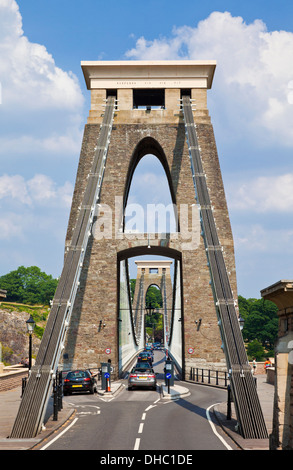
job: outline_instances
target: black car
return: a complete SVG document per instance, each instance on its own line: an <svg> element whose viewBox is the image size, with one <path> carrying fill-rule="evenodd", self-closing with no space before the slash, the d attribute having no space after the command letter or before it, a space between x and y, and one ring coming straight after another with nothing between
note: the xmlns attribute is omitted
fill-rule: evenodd
<svg viewBox="0 0 293 470"><path fill-rule="evenodd" d="M145 361L151 364L152 364L153 359L151 354L148 352L145 351L141 352L138 356L138 357L137 361L139 362L143 362Z"/></svg>
<svg viewBox="0 0 293 470"><path fill-rule="evenodd" d="M97 384L96 380L93 376L89 370L75 370L69 372L64 380L63 389L64 395L72 394L74 392L83 392L87 391L93 394L97 389Z"/></svg>

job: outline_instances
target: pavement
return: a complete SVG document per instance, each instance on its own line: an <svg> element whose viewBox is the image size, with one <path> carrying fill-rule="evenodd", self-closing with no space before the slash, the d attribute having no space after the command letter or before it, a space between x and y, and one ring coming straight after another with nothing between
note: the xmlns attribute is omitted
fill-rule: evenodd
<svg viewBox="0 0 293 470"><path fill-rule="evenodd" d="M10 391L0 392L0 450L33 450L34 447L47 440L51 434L70 423L75 413L75 409L70 406L64 401L62 410L58 412L58 420L54 422L53 415L53 400L50 399L45 419L44 427L37 437L29 439L13 439L9 438L17 414L21 399L21 387ZM230 436L241 450L269 450L269 439L243 439L237 431L237 422L234 407L232 402L232 413L231 420L227 420L227 402L215 405L214 412L219 424L226 434ZM257 375L257 390L268 432L269 435L272 430L273 410L274 386L266 382L266 375ZM171 400L190 395L187 382L185 382L186 386L182 386L182 381L180 385L175 384L169 388L164 385L161 386L161 397L165 400ZM112 382L110 391L97 390L99 395L109 398L115 397L125 386L120 382Z"/></svg>

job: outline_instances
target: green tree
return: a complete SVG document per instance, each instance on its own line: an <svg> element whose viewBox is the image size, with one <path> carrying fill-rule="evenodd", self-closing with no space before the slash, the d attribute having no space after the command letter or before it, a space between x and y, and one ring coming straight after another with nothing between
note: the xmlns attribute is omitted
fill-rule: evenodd
<svg viewBox="0 0 293 470"><path fill-rule="evenodd" d="M257 340L254 340L250 342L247 347L247 351L248 359L251 360L255 357L256 361L263 361L265 354L264 348L261 343Z"/></svg>
<svg viewBox="0 0 293 470"><path fill-rule="evenodd" d="M43 272L38 267L34 266L28 267L20 266L18 269L0 277L0 288L7 291L7 301L31 304L44 304L48 305L50 300L53 298L58 282L58 280Z"/></svg>
<svg viewBox="0 0 293 470"><path fill-rule="evenodd" d="M145 300L146 305L151 307L154 308L162 308L163 303L162 300L161 290L155 286L153 285L151 285L148 289L146 295L146 302Z"/></svg>
<svg viewBox="0 0 293 470"><path fill-rule="evenodd" d="M278 322L277 307L273 302L262 299L246 299L240 296L239 297L238 302L240 314L245 319L244 327L242 331L244 341L249 342L256 340L266 349L273 349L278 333Z"/></svg>

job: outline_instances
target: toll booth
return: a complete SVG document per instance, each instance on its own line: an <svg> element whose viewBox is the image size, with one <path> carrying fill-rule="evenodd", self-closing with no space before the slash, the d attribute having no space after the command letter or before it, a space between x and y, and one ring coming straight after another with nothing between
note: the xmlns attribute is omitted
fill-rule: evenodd
<svg viewBox="0 0 293 470"><path fill-rule="evenodd" d="M167 387L168 383L169 381L169 385L172 386L174 385L174 362L171 360L169 358L166 362L164 370L165 374L165 383Z"/></svg>
<svg viewBox="0 0 293 470"><path fill-rule="evenodd" d="M101 389L103 390L107 390L107 388L111 386L111 365L108 361L108 363L101 363Z"/></svg>

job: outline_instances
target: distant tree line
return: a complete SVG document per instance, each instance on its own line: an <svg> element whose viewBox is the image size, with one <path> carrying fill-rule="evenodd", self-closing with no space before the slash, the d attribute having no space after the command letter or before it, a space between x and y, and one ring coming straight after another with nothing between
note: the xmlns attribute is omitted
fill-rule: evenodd
<svg viewBox="0 0 293 470"><path fill-rule="evenodd" d="M52 300L58 283L58 280L47 274L35 266L28 267L20 266L19 268L7 274L0 277L0 289L3 289L7 291L6 301L28 304L36 304L49 305L50 300Z"/></svg>
<svg viewBox="0 0 293 470"><path fill-rule="evenodd" d="M277 306L272 302L263 299L245 298L239 295L238 299L239 311L245 321L242 333L247 349L249 360L254 357L258 360L262 360L266 356L273 355L274 346L278 333L278 323ZM58 281L35 266L28 267L20 266L19 268L7 274L0 277L0 288L7 291L7 301L34 305L35 304L48 305L54 296ZM162 298L161 291L155 286L150 286L146 295L146 305L156 308L162 308ZM147 326L156 329L162 329L162 315L156 314L146 320ZM130 283L132 298L134 294L136 280L132 279Z"/></svg>

